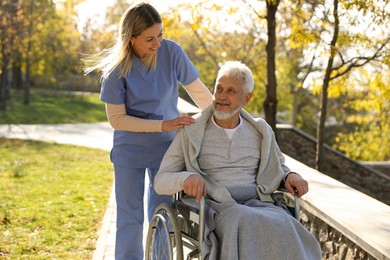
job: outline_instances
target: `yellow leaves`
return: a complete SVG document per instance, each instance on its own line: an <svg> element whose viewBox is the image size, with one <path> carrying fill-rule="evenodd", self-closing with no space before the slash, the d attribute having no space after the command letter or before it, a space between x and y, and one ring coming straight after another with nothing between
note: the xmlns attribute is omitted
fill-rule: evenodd
<svg viewBox="0 0 390 260"><path fill-rule="evenodd" d="M291 22L291 32L289 38L290 41L289 44L291 48L301 48L309 44L310 43L315 42L318 37L316 35L309 31L303 26L302 27L302 22L300 19L299 21L297 17L292 17Z"/></svg>
<svg viewBox="0 0 390 260"><path fill-rule="evenodd" d="M319 95L322 91L322 80L320 84L318 81L314 80L312 85L313 89L312 91L313 95Z"/></svg>
<svg viewBox="0 0 390 260"><path fill-rule="evenodd" d="M191 29L195 31L197 31L200 27L200 23L199 22L195 22L191 24Z"/></svg>
<svg viewBox="0 0 390 260"><path fill-rule="evenodd" d="M371 72L367 70L360 69L354 79L349 79L345 81L346 85L349 89L348 95L349 99L345 106L352 110L356 110L356 113L349 115L346 120L349 125L354 125L354 129L347 133L339 133L335 139L335 143L333 147L343 152L349 157L356 160L390 160L390 108L388 71L384 70L380 72Z"/></svg>
<svg viewBox="0 0 390 260"><path fill-rule="evenodd" d="M227 12L228 15L232 15L236 14L239 10L239 9L234 7L230 7Z"/></svg>
<svg viewBox="0 0 390 260"><path fill-rule="evenodd" d="M355 100L349 105L354 109L358 111L374 111L379 114L386 113L390 113L390 96L389 83L386 78L388 72L378 73L372 77L372 73L365 72L363 71L359 71L360 75L362 75L362 79L360 88L355 88L353 92L356 96Z"/></svg>
<svg viewBox="0 0 390 260"><path fill-rule="evenodd" d="M337 82L333 81L328 90L328 96L331 98L336 98L342 95L346 94L347 90L347 87L344 81L339 81Z"/></svg>
<svg viewBox="0 0 390 260"><path fill-rule="evenodd" d="M349 133L351 134L348 134L348 141L351 142L354 140L354 136L353 133Z"/></svg>
<svg viewBox="0 0 390 260"><path fill-rule="evenodd" d="M216 11L221 11L222 10L222 6L219 5L214 3L215 4L212 4L211 8ZM231 14L233 13L228 13Z"/></svg>
<svg viewBox="0 0 390 260"><path fill-rule="evenodd" d="M367 130L361 127L352 132L348 133L339 133L335 140L335 144L333 147L344 153L349 157L356 160L379 161L383 160L384 161L390 159L390 129L389 125L385 122L380 122L376 123L374 122L369 124Z"/></svg>
<svg viewBox="0 0 390 260"><path fill-rule="evenodd" d="M300 81L295 85L296 89L301 89L303 86L302 82Z"/></svg>

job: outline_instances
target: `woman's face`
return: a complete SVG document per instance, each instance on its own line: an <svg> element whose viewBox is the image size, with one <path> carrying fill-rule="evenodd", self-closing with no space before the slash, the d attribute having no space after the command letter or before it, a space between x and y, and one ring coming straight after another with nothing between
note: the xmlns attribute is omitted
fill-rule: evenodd
<svg viewBox="0 0 390 260"><path fill-rule="evenodd" d="M135 37L131 37L131 42L136 55L140 58L145 58L145 57L157 54L157 49L161 46L161 42L163 39L162 24L158 23L157 23L143 31L139 36Z"/></svg>

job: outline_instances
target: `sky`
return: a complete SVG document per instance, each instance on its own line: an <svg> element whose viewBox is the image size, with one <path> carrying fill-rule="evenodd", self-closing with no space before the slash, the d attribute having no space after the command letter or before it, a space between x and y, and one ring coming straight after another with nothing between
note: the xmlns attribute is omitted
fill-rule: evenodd
<svg viewBox="0 0 390 260"><path fill-rule="evenodd" d="M104 13L105 9L116 1L112 0L86 0L86 1L80 4L79 5L79 11L81 16L90 16L95 14ZM145 1L151 3L153 6L157 8L159 12L162 12L166 10L169 6L173 6L183 2L186 2L186 0L163 0L165 1L157 0L152 0L148 1Z"/></svg>
<svg viewBox="0 0 390 260"><path fill-rule="evenodd" d="M107 7L111 5L116 1L112 0L86 0L86 1L80 4L79 4L78 8L79 14L80 24L83 24L87 18L88 17L99 16L103 16ZM148 2L151 4L161 13L165 11L170 7L177 5L184 2L195 2L197 1L179 0L150 0L144 2Z"/></svg>
<svg viewBox="0 0 390 260"><path fill-rule="evenodd" d="M81 31L82 26L85 22L88 17L100 17L104 18L105 11L107 7L115 3L115 0L87 0L78 6L79 16L79 30ZM181 3L191 3L193 5L202 0L145 0L143 1L148 2L154 6L160 13L164 13L166 11L170 8ZM225 5L234 5L234 1L228 0L217 0L218 4L225 3ZM258 5L259 1L257 0L247 0L254 5Z"/></svg>

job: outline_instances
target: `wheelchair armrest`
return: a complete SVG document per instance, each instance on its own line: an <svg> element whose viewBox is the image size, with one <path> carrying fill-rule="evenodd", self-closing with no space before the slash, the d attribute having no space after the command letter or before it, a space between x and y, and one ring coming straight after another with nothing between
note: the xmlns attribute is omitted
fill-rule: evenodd
<svg viewBox="0 0 390 260"><path fill-rule="evenodd" d="M287 196L293 196L293 198L292 199L294 202L294 215L297 220L300 221L300 215L299 217L300 209L300 199L296 193L293 195L285 188L280 188L277 190L285 193L289 195Z"/></svg>
<svg viewBox="0 0 390 260"><path fill-rule="evenodd" d="M299 222L300 220L300 199L297 194L294 194L294 203L295 213L295 217Z"/></svg>
<svg viewBox="0 0 390 260"><path fill-rule="evenodd" d="M205 226L205 200L204 196L202 196L200 202L199 219L199 237L198 239L199 243L199 247L200 249L203 242L204 238Z"/></svg>

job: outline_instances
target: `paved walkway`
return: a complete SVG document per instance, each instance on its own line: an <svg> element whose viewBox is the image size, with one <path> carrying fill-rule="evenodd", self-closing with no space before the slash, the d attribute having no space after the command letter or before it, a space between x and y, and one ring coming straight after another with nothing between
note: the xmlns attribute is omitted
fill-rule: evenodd
<svg viewBox="0 0 390 260"><path fill-rule="evenodd" d="M0 125L0 137L22 139L35 140L67 144L79 145L94 148L102 149L108 151L111 149L112 145L113 130L108 123L98 123L94 124L72 124L50 125ZM108 206L102 222L101 228L99 232L99 236L93 258L97 260L104 259L114 259L115 235L116 216L114 190L112 189ZM147 227L147 223L145 223L145 231Z"/></svg>

